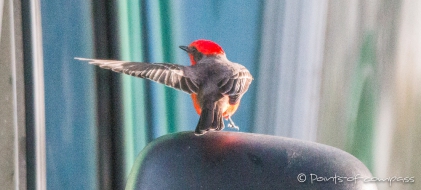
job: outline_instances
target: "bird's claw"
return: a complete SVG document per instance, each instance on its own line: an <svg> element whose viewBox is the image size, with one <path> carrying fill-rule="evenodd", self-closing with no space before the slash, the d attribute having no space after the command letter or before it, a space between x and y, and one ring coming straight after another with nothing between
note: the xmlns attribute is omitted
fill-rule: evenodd
<svg viewBox="0 0 421 190"><path fill-rule="evenodd" d="M233 128L237 130L239 130L239 127L235 125L235 124L231 118L232 117L228 117L229 122L228 127Z"/></svg>

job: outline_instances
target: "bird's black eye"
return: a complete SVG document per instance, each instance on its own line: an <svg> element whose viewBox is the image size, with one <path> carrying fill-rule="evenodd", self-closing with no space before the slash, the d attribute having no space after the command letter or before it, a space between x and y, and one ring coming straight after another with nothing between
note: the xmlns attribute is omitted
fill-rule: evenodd
<svg viewBox="0 0 421 190"><path fill-rule="evenodd" d="M203 57L203 54L198 51L195 47L192 47L190 51L191 55L192 54L195 61L196 62L200 61Z"/></svg>

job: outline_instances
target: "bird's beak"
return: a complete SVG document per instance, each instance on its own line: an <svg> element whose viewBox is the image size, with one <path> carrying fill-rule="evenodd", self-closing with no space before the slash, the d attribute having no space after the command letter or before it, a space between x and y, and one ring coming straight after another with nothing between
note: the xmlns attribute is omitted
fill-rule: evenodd
<svg viewBox="0 0 421 190"><path fill-rule="evenodd" d="M180 48L188 53L190 52L190 50L188 46L179 46L179 48Z"/></svg>

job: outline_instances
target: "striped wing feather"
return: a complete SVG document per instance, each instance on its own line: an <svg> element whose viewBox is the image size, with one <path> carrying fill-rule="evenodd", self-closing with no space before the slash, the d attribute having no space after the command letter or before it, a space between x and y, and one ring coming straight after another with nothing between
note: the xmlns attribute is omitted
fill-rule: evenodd
<svg viewBox="0 0 421 190"><path fill-rule="evenodd" d="M229 96L229 102L232 106L233 105L239 102L242 96L248 89L253 79L253 78L249 71L244 67L239 70L239 71L235 73L229 78L228 78L221 80L218 84L219 89L220 87L220 93L224 94Z"/></svg>
<svg viewBox="0 0 421 190"><path fill-rule="evenodd" d="M91 64L96 65L102 68L111 70L117 72L126 74L137 77L142 78L148 79L185 92L189 94L193 93L197 93L198 87L197 83L191 78L185 75L185 66L175 64L163 63L156 63L134 62L123 61L113 60L89 59L83 58L74 58L83 61L87 61Z"/></svg>

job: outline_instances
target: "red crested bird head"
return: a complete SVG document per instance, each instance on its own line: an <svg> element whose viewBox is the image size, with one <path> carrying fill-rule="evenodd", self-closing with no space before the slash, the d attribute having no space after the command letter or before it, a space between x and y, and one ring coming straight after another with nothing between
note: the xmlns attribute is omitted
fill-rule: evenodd
<svg viewBox="0 0 421 190"><path fill-rule="evenodd" d="M204 56L209 56L216 55L225 54L224 50L216 43L212 41L208 40L200 39L195 41L194 41L188 46L178 46L182 49L186 51L189 55L192 65L194 65Z"/></svg>

